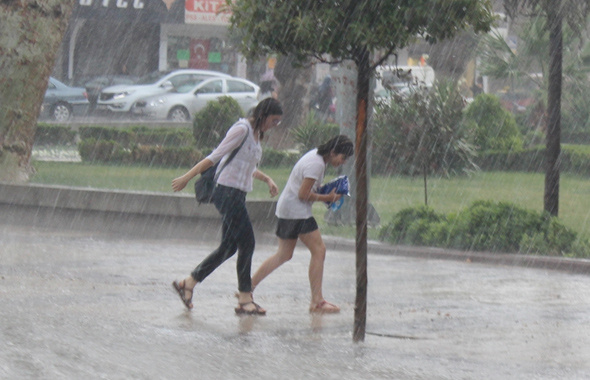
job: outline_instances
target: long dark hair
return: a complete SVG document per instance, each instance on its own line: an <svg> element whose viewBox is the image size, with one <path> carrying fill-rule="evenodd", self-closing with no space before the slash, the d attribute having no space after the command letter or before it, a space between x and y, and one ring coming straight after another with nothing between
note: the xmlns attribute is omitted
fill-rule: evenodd
<svg viewBox="0 0 590 380"><path fill-rule="evenodd" d="M263 138L263 132L259 129L261 129L262 125L268 116L275 115L282 115L283 111L281 105L279 101L273 98L266 98L259 103L254 110L250 120L253 126L254 131L258 131L260 136L261 141Z"/></svg>
<svg viewBox="0 0 590 380"><path fill-rule="evenodd" d="M344 154L347 159L354 154L354 146L352 142L348 136L344 135L338 135L318 147L318 154L324 157L332 152L336 154Z"/></svg>

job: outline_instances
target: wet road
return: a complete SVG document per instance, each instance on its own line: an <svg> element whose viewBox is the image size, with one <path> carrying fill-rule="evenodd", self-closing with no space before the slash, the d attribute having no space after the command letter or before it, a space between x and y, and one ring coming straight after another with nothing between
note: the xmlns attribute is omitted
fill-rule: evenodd
<svg viewBox="0 0 590 380"><path fill-rule="evenodd" d="M266 317L235 317L235 258L231 259L197 288L194 311L186 312L169 284L183 276L214 247L215 243L183 240L150 240L93 233L30 229L0 224L0 379L430 379L589 379L590 371L590 276L535 269L369 254L368 333L364 343L352 343L355 271L353 252L331 250L328 254L324 284L325 298L342 306L341 314L311 317L308 312L307 251L298 247L293 260L280 268L257 288L256 300L269 311ZM256 268L273 250L273 246L259 244L252 267Z"/></svg>

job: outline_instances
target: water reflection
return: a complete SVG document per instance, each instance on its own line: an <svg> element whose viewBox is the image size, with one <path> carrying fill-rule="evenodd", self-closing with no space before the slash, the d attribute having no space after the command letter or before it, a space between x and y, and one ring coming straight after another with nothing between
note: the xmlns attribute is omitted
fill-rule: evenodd
<svg viewBox="0 0 590 380"><path fill-rule="evenodd" d="M251 332L256 322L256 320L261 316L249 315L242 315L238 316L238 330L239 334L247 334Z"/></svg>
<svg viewBox="0 0 590 380"><path fill-rule="evenodd" d="M322 332L323 328L323 314L317 313L312 313L310 314L311 324L311 329L313 333L318 334Z"/></svg>

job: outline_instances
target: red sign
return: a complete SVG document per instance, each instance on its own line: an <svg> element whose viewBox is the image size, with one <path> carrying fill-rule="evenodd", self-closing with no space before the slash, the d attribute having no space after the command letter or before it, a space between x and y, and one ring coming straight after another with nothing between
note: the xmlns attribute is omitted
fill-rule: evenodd
<svg viewBox="0 0 590 380"><path fill-rule="evenodd" d="M224 25L229 24L229 19L232 14L228 11L222 11L226 5L225 0L186 0L185 5L185 23L194 24L194 23L205 24L213 24Z"/></svg>

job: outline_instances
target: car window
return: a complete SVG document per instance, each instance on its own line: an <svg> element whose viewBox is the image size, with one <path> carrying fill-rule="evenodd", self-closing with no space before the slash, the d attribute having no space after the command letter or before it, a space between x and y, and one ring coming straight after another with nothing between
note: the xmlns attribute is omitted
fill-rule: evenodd
<svg viewBox="0 0 590 380"><path fill-rule="evenodd" d="M255 92L255 88L243 82L239 81L232 80L228 80L227 83L228 88L228 92L232 93L249 92Z"/></svg>
<svg viewBox="0 0 590 380"><path fill-rule="evenodd" d="M186 93L194 89L195 85L203 81L202 79L195 79L194 83L188 83L182 84L175 88L175 92L180 93Z"/></svg>
<svg viewBox="0 0 590 380"><path fill-rule="evenodd" d="M149 74L140 78L137 82L137 84L153 84L157 82L161 77L162 79L163 73L161 72L153 72Z"/></svg>
<svg viewBox="0 0 590 380"><path fill-rule="evenodd" d="M169 78L169 80L175 88L181 87L181 86L189 84L194 83L193 79L191 74L180 74Z"/></svg>
<svg viewBox="0 0 590 380"><path fill-rule="evenodd" d="M222 81L220 80L215 80L206 84L195 92L198 94L209 94L222 93Z"/></svg>

